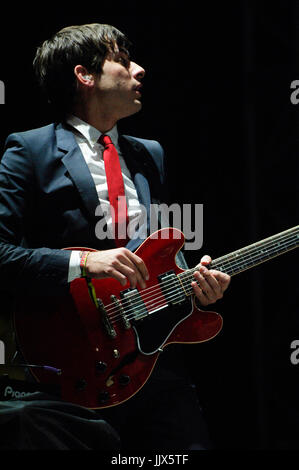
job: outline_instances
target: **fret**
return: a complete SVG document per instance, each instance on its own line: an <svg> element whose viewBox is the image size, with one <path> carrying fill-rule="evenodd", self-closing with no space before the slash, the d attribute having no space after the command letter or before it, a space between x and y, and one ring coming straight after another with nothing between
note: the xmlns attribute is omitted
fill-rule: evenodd
<svg viewBox="0 0 299 470"><path fill-rule="evenodd" d="M297 226L255 243L213 260L209 267L210 268L224 272L232 276L244 271L289 251L299 246L299 226ZM190 283L193 279L193 275L197 268L196 267L185 271L179 275L180 279L186 290L186 295L192 294L193 289L189 287Z"/></svg>

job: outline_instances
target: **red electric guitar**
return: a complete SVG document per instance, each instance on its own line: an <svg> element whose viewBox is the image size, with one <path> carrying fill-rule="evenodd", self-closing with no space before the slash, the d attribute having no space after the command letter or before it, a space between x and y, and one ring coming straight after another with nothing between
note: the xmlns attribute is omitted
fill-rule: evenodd
<svg viewBox="0 0 299 470"><path fill-rule="evenodd" d="M142 243L136 252L144 261L150 274L150 278L145 289L125 287L112 278L98 280L92 279L89 284L82 278L74 280L71 284L69 294L62 298L35 298L34 302L24 299L15 312L15 327L20 348L28 364L35 364L31 371L39 382L59 386L63 399L90 408L104 408L120 404L134 395L146 383L163 348L172 343L199 343L215 337L222 328L222 317L215 312L201 311L195 304L191 283L195 269L182 270L175 264L175 256L184 244L184 235L177 229L167 228L154 233ZM299 246L299 225L283 232L214 260L209 267L228 273L232 276Z"/></svg>

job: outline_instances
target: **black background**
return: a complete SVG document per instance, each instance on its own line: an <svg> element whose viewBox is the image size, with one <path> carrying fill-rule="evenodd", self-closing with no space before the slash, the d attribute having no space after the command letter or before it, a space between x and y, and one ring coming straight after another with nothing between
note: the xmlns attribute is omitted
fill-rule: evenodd
<svg viewBox="0 0 299 470"><path fill-rule="evenodd" d="M186 254L190 266L195 265L203 254L208 253L214 258L298 224L298 107L290 102L291 82L299 78L299 2L282 0L272 2L243 0L227 2L127 2L72 4L49 2L36 6L6 7L2 14L0 35L1 53L0 79L5 83L5 105L0 106L1 119L0 142L2 149L8 133L42 126L51 121L51 115L41 100L33 78L31 66L36 47L63 26L95 22L112 24L127 34L134 45L132 56L145 70L142 112L120 123L121 130L132 135L159 140L166 151L169 177L174 203L204 203L204 244L200 252L190 251ZM218 337L200 345L186 346L190 367L193 372L215 447L221 449L299 449L299 365L290 364L291 342L299 338L298 297L298 253L294 251L235 277L225 298L213 307L224 316L224 327Z"/></svg>

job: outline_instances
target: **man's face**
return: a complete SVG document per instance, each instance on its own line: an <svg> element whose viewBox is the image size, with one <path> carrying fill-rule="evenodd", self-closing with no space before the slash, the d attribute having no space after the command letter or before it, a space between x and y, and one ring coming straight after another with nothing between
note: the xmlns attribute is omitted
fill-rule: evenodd
<svg viewBox="0 0 299 470"><path fill-rule="evenodd" d="M102 72L96 82L95 92L97 97L101 113L106 112L116 120L129 116L139 111L142 106L141 101L141 81L145 73L144 69L135 63L131 61L127 53L122 51L117 51L114 53L110 53L103 64Z"/></svg>

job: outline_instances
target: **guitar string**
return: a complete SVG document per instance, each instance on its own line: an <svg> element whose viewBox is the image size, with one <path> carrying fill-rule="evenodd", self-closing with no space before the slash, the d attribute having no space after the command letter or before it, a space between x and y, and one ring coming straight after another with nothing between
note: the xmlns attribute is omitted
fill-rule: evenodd
<svg viewBox="0 0 299 470"><path fill-rule="evenodd" d="M260 250L255 253L246 253L246 255L243 255L243 251L234 252L234 255L229 258L225 257L219 258L213 261L210 266L213 269L223 269L224 266L227 266L227 270L231 269L232 273L236 271L238 267L250 267L250 263L256 263L256 260L259 259L263 262L276 256L280 255L289 250L297 247L296 240L288 240L289 244L285 243L284 245L280 245L278 250L277 247L273 247L272 251L267 250L267 253L264 253L265 249ZM242 259L239 259L239 256L242 256Z"/></svg>
<svg viewBox="0 0 299 470"><path fill-rule="evenodd" d="M194 269L186 270L179 274L180 278L183 276L187 276L190 277L190 272L193 276L194 271L195 271L199 268L192 268ZM136 291L136 294L132 294L128 300L124 299L122 302L124 306L126 303L130 303L132 306L132 300L134 296L139 297L139 292L137 293ZM166 293L168 292L168 289L165 289L165 285L166 287L168 282L170 285L170 290L173 286L173 279L170 280L165 282L164 281L163 288L164 286L163 292ZM158 285L155 285L141 291L144 295L147 291L153 290ZM218 260L214 260L211 265L212 268L217 268L219 263L218 264ZM115 304L110 304L106 306L107 310L112 305L112 311ZM240 260L238 260L237 264L235 259L233 259L235 265L238 266L239 263L240 265ZM246 262L246 256L248 259L248 255L243 257L243 261L245 259ZM231 261L226 260L226 263L231 264ZM283 249L288 248L289 248L286 244ZM250 260L252 263L253 258L251 255ZM232 266L228 266L229 269ZM244 261L242 264L244 265ZM184 278L182 281L184 282ZM111 314L111 309L110 312Z"/></svg>
<svg viewBox="0 0 299 470"><path fill-rule="evenodd" d="M242 256L242 260L238 259L238 257L232 257L229 259L224 259L224 261L221 261L223 258L212 261L210 268L213 269L223 270L225 273L233 275L245 270L257 264L257 261L264 262L275 257L280 255L298 246L289 239L288 242L280 246L278 251L274 248L265 255L264 248L262 254L260 250L253 254L248 253L244 256ZM191 277L188 271L185 271L178 275L182 278L185 277ZM191 272L197 270L194 268L190 270ZM183 278L183 282L185 281Z"/></svg>
<svg viewBox="0 0 299 470"><path fill-rule="evenodd" d="M144 317L144 311L145 307L148 315L149 314L153 311L157 310L157 308L161 308L162 306L167 305L169 301L173 301L181 297L181 291L177 296L175 292L173 296L167 297L167 302L163 297L162 299L160 295L160 300L155 303L159 305L156 305L154 309L150 310L148 306L144 307L142 306L141 310L136 310L136 305L134 312L130 313L131 314L126 315L126 320L129 321L133 319L138 320L138 316ZM113 323L114 324L119 321L123 321L123 318L121 314L113 318L112 324ZM188 286L185 287L189 290L189 294L193 294L193 290L192 286L190 286L188 281ZM185 273L180 273L183 274ZM137 307L138 309L138 304Z"/></svg>
<svg viewBox="0 0 299 470"><path fill-rule="evenodd" d="M222 257L215 260L215 262L219 262L227 260L234 260L236 256L242 255L244 253L249 254L253 251L254 253L257 249L261 248L267 250L267 246L269 246L269 244L273 251L274 250L278 248L272 244L274 243L276 244L281 242L279 241L286 242L292 241L291 237L295 236L294 242L295 242L297 237L296 232L295 233L289 234L285 234L286 240L281 239L275 237L275 236L265 240L266 243L263 243L263 241L258 242L254 244L248 246L239 250L237 250L227 255L222 256ZM296 230L298 233L298 229L296 226ZM280 252L280 247L279 245L278 249Z"/></svg>
<svg viewBox="0 0 299 470"><path fill-rule="evenodd" d="M125 318L128 322L133 319L138 320L138 317L144 317L144 313L146 310L146 315L150 314L156 310L161 308L166 305L171 301L179 300L182 294L182 292L177 293L176 291L172 296L168 296L166 301L164 297L160 296L160 298L156 298L155 301L150 304L142 305L138 311L138 305L135 307L133 312L126 315ZM110 319L113 325L114 324L119 321L124 321L123 313L122 315L121 313ZM192 294L194 289L188 283L187 291L187 295Z"/></svg>
<svg viewBox="0 0 299 470"><path fill-rule="evenodd" d="M181 300L182 291L177 294L175 291L172 296L168 296L167 300L163 297L157 298L153 301L144 305L142 304L138 309L139 305L135 305L134 310L129 313L124 317L122 313L120 313L114 316L111 321L113 324L119 321L124 321L125 318L128 322L132 319L138 320L139 316L143 318L146 312L146 316L152 313L152 312L160 310L163 307L169 304L169 302L173 302L176 300ZM193 287L188 285L187 291L186 293L186 297L194 293Z"/></svg>
<svg viewBox="0 0 299 470"><path fill-rule="evenodd" d="M285 237L289 238L291 232L298 231L299 226L287 230L281 233L260 241L229 254L217 259L212 262L211 267L216 268L220 267L220 262L225 263L221 267L224 271L231 270L233 265L235 267L242 262L244 271L244 265L248 261L248 257L251 257L250 261L254 260L252 253L253 251L255 258L261 254L257 253L258 247L266 251L268 246L274 251L278 248L272 243L283 243ZM128 300L124 299L122 301L122 305L125 309L127 305L131 306L135 296L138 302L140 302L140 296L139 291L129 296ZM119 312L119 307L112 302L112 303L105 306L109 314L112 315L114 311ZM160 285L154 285L142 291L143 295L147 295L151 291L152 296L155 294L154 289L160 289ZM197 267L190 270L187 270L179 274L181 280L182 276L188 277L194 273L198 269ZM170 284L170 291L173 287L173 279L172 279L163 283L163 293L168 294L167 284ZM237 259L235 258L243 254L242 260ZM280 246L279 248L279 254L283 254ZM227 270L223 268L227 265ZM183 283L184 279L182 279Z"/></svg>
<svg viewBox="0 0 299 470"><path fill-rule="evenodd" d="M295 241L299 231L299 226L288 230L296 230L295 233L286 233L287 231L282 233L283 236L274 236L264 240L255 243L248 246L235 251L227 255L225 255L214 261L219 261L227 259L234 259L234 257L240 253L250 253L255 251L260 248L264 248L267 250L270 244L270 248L275 250L276 248L275 244L282 242L288 242L292 239L290 238L295 236Z"/></svg>
<svg viewBox="0 0 299 470"><path fill-rule="evenodd" d="M128 300L125 299L121 302L125 309L127 302L129 305L127 306L131 307L135 296L140 304L140 300L146 300L143 295L141 299L140 298L139 292L134 293L136 294L132 294ZM180 277L184 276L190 278L190 273L194 274L192 273L198 268L193 268L193 269L185 271L179 274ZM140 292L144 293L149 290L153 291L153 289L157 289L161 291L160 285L155 285ZM240 260L234 260L234 267L240 265ZM167 281L168 284L171 284L170 291L173 287L173 280ZM250 261L252 262L253 259L261 259L258 255L253 258L252 255ZM212 267L217 267L219 263L216 263L217 260L215 260ZM113 304L109 304L114 306L116 311L120 309ZM164 288L163 293L163 294L167 293L167 289ZM110 316L113 313L111 308L109 312ZM290 248L286 244L283 248ZM244 262L242 262L243 269L244 271ZM183 283L184 281L186 287L186 280L183 279ZM189 278L188 280L188 289L189 287ZM232 268L232 266L228 266L228 268ZM181 291L179 295L183 294ZM228 264L232 264L229 261ZM165 287L166 283L165 282L164 287ZM191 286L191 291L193 290ZM176 291L178 290L176 287ZM150 293L153 294L153 292ZM163 297L164 299L164 294Z"/></svg>
<svg viewBox="0 0 299 470"><path fill-rule="evenodd" d="M135 307L134 312L130 314L130 313L125 317L128 322L132 319L138 319L138 316L142 315L142 317L144 317L144 313L146 310L146 315L148 315L166 305L171 301L178 299L181 297L181 293L178 294L178 296L175 292L171 297L168 297L166 302L164 297L157 300L157 299L149 305L147 304L144 308L143 304L141 309L137 310L135 305ZM124 318L122 314L119 314L114 317L112 321L113 324L117 322L118 321L124 321ZM193 288L190 286L187 287L191 290L188 294L188 295L193 293Z"/></svg>
<svg viewBox="0 0 299 470"><path fill-rule="evenodd" d="M159 297L155 297L154 302L150 301L150 296L146 299L144 295L140 297L140 293L133 294L128 301L124 300L122 303L123 308L126 309L126 303L128 303L128 306L134 308L134 297L138 298L136 303L137 307L139 302L147 302L146 307L142 306L142 312L145 308L148 310L155 305L154 309L156 309L158 304L162 301L162 303L160 306L167 304L165 301L165 294L167 291L167 289L163 289L162 295L160 295L160 301ZM189 282L191 283L191 279L189 281L190 273L191 272L193 276L193 272L197 270L195 268L185 271L179 274L180 277L184 276L189 278L187 279L182 279L183 286L185 290L185 292L187 288L192 294L193 289ZM168 295L167 300L170 301L176 298L180 298L184 292L177 287L173 289L173 280L167 281L167 283L172 284L169 290L170 292L175 294L171 296ZM161 292L161 284L155 285L140 292L151 290L151 297L153 297L153 290L159 290ZM110 308L109 316L110 314L110 320L114 321L118 318L112 316L113 312L112 313ZM264 257L257 256L253 257L251 255L251 262L254 258L257 259L264 259ZM119 313L119 308L114 305L116 313L117 311L122 318L122 313ZM217 268L220 263L216 263L216 259L212 267ZM240 265L240 261L234 260L234 265L236 266ZM288 248L293 244L289 243L289 245L284 245L283 249ZM242 262L242 266L244 271L244 262ZM277 254L282 254L280 246L280 253ZM246 270L250 265L245 268ZM229 261L228 264L232 264ZM275 251L273 249L273 254ZM180 292L177 294L178 290ZM173 291L171 292L171 288ZM295 248L295 246L292 247ZM149 303L152 302L152 304Z"/></svg>

